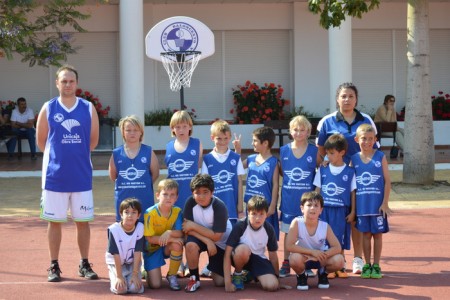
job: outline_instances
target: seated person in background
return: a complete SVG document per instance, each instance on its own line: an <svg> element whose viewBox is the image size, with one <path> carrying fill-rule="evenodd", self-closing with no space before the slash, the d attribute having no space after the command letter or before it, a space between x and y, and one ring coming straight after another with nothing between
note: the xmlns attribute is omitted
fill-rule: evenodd
<svg viewBox="0 0 450 300"><path fill-rule="evenodd" d="M35 117L32 109L27 107L26 98L20 97L17 101L17 107L13 111L11 117L11 125L13 133L19 137L23 137L28 139L31 155L31 160L36 160L36 144L34 123L35 121ZM11 146L14 152L16 142L13 141L14 147Z"/></svg>
<svg viewBox="0 0 450 300"><path fill-rule="evenodd" d="M392 95L386 95L384 101L383 105L380 106L377 110L374 118L374 122L397 122L397 116L395 108L395 97ZM396 136L396 142L398 146L403 152L404 146L404 132L402 128L397 127Z"/></svg>

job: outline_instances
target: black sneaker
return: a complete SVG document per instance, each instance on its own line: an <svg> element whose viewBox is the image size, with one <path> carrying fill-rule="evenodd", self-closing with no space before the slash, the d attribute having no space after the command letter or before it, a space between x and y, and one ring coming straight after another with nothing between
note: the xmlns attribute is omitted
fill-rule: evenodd
<svg viewBox="0 0 450 300"><path fill-rule="evenodd" d="M318 288L321 289L328 289L329 287L328 274L326 272L322 272L324 273L318 275Z"/></svg>
<svg viewBox="0 0 450 300"><path fill-rule="evenodd" d="M47 269L48 273L48 282L57 282L61 281L61 277L60 274L62 273L59 267L59 264L57 263L52 263L49 269Z"/></svg>
<svg viewBox="0 0 450 300"><path fill-rule="evenodd" d="M80 277L85 277L85 278L93 280L94 279L98 279L98 275L92 270L92 264L91 264L88 262L83 262L81 266L80 264L78 275L79 274Z"/></svg>
<svg viewBox="0 0 450 300"><path fill-rule="evenodd" d="M297 275L297 290L301 290L305 291L309 289L307 282L308 278L307 274L305 272L301 273L303 274Z"/></svg>

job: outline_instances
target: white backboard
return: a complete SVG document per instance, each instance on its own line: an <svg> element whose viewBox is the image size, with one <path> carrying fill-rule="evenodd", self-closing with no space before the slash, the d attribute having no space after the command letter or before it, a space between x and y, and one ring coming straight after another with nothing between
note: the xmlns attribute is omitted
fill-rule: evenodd
<svg viewBox="0 0 450 300"><path fill-rule="evenodd" d="M193 18L184 16L175 16L161 21L154 26L148 33L145 39L146 51L146 55L151 58L156 60L161 61L161 52L184 51L201 51L201 59L211 56L215 52L214 35L210 29L202 22Z"/></svg>

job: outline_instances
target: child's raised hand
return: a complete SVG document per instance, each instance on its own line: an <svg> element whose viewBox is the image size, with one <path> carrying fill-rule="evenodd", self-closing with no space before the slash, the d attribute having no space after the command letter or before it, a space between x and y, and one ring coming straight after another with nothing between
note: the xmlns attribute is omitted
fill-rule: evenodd
<svg viewBox="0 0 450 300"><path fill-rule="evenodd" d="M241 134L239 134L239 137L235 132L234 134L234 140L232 142L233 145L236 153L241 153Z"/></svg>

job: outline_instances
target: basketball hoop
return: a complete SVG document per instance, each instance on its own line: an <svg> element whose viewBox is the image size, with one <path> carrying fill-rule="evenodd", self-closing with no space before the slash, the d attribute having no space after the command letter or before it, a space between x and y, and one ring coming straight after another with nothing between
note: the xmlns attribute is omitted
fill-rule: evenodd
<svg viewBox="0 0 450 300"><path fill-rule="evenodd" d="M201 57L201 51L172 51L170 52L161 52L160 54L163 65L165 69L169 76L170 84L170 89L173 91L179 91L183 87L190 87L191 79L193 73Z"/></svg>

